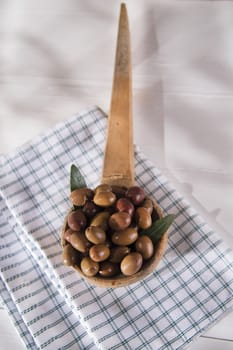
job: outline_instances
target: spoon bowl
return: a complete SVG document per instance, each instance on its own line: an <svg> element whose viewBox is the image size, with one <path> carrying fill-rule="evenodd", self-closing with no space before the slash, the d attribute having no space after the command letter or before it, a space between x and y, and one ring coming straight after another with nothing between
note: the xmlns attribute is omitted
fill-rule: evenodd
<svg viewBox="0 0 233 350"><path fill-rule="evenodd" d="M157 267L163 256L167 246L168 236L167 231L158 242L155 248L153 256L147 261L143 265L142 269L138 272L130 276L126 276L122 274L112 277L108 278L104 278L100 276L89 277L84 274L81 269L79 265L73 265L72 267L85 279L91 284L99 287L110 288L114 288L126 286L137 282L143 279L154 271L156 267ZM68 229L67 218L70 213L73 209L70 209L66 216L62 230L62 234L61 243L63 248L67 243L64 237L65 231ZM163 218L161 207L153 200L153 207L159 218Z"/></svg>

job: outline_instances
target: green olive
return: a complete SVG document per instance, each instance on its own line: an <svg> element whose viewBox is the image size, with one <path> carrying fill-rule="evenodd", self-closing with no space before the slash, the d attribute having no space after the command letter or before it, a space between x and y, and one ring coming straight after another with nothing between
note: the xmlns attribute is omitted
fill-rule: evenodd
<svg viewBox="0 0 233 350"><path fill-rule="evenodd" d="M139 228L145 229L149 228L152 224L152 220L151 216L146 208L142 207L140 207L136 209L135 216L136 222Z"/></svg>
<svg viewBox="0 0 233 350"><path fill-rule="evenodd" d="M93 200L95 204L101 207L107 207L111 206L115 203L116 199L116 195L112 192L97 192L95 195Z"/></svg>
<svg viewBox="0 0 233 350"><path fill-rule="evenodd" d="M66 244L64 247L62 256L63 264L67 266L71 266L75 265L78 261L78 253L70 244Z"/></svg>
<svg viewBox="0 0 233 350"><path fill-rule="evenodd" d="M106 211L104 211L95 215L93 219L91 221L90 226L97 226L101 228L106 232L108 228L108 222L110 215L110 213Z"/></svg>
<svg viewBox="0 0 233 350"><path fill-rule="evenodd" d="M85 235L86 237L91 243L96 244L104 243L106 239L106 234L104 230L100 227L96 226L89 226L85 231Z"/></svg>
<svg viewBox="0 0 233 350"><path fill-rule="evenodd" d="M149 237L145 235L143 235L139 237L135 243L135 247L136 251L140 253L143 257L144 260L150 259L153 255L154 251L154 247L153 243Z"/></svg>
<svg viewBox="0 0 233 350"><path fill-rule="evenodd" d="M137 240L138 236L138 233L137 228L133 227L130 227L126 229L121 231L114 232L112 236L112 242L117 245L121 245L125 246L129 245L133 243Z"/></svg>
<svg viewBox="0 0 233 350"><path fill-rule="evenodd" d="M143 259L141 254L137 252L133 252L129 254L122 260L122 261L120 265L121 272L125 275L128 276L130 276L134 274L140 270L142 266L143 260Z"/></svg>
<svg viewBox="0 0 233 350"><path fill-rule="evenodd" d="M70 244L77 250L83 253L87 253L91 245L91 244L87 239L84 233L78 232L76 232L72 234L70 238Z"/></svg>
<svg viewBox="0 0 233 350"><path fill-rule="evenodd" d="M105 260L108 259L108 258L110 254L110 250L107 244L97 244L92 246L89 251L89 255L92 260L96 262L100 262Z"/></svg>
<svg viewBox="0 0 233 350"><path fill-rule="evenodd" d="M130 248L126 246L115 246L111 248L110 253L109 261L115 263L119 263L126 255L130 253Z"/></svg>
<svg viewBox="0 0 233 350"><path fill-rule="evenodd" d="M101 277L111 277L118 274L120 272L118 264L108 261L104 261L100 263L99 273Z"/></svg>
<svg viewBox="0 0 233 350"><path fill-rule="evenodd" d="M94 276L98 273L99 269L99 265L98 262L93 261L90 257L84 257L81 261L81 262L80 266L82 271L86 276L90 277Z"/></svg>

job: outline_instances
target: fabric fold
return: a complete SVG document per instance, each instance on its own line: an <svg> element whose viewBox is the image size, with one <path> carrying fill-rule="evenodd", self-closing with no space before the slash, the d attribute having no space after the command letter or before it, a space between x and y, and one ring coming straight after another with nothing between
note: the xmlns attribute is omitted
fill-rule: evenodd
<svg viewBox="0 0 233 350"><path fill-rule="evenodd" d="M2 199L0 200L1 210L0 223L2 231L0 239L1 251L5 249L5 257L1 256L1 295L13 319L20 336L28 349L67 349L73 346L77 349L97 349L93 342L92 337L89 337L86 331L82 326L77 318L48 278L39 265L37 261L20 237L22 234L20 226L15 221Z"/></svg>

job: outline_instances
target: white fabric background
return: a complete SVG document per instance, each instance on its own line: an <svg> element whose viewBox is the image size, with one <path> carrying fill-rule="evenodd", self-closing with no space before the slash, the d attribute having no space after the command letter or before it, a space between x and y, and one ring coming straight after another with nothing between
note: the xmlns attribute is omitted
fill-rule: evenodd
<svg viewBox="0 0 233 350"><path fill-rule="evenodd" d="M134 118L135 143L139 144L142 150L163 172L202 215L209 224L218 231L233 249L232 223L233 171L233 100L232 95L233 83L232 39L233 1L166 1L132 0L126 2L129 14L132 38ZM108 112L111 90L118 14L120 1L86 0L35 1L23 0L19 2L1 0L0 17L0 90L0 153L6 153L51 126L89 105L97 104ZM233 317L231 313L189 349L231 349L233 340L231 328ZM17 338L7 337L12 330L5 322L1 321L1 335L5 333L3 348L19 347ZM1 320L6 319L3 312Z"/></svg>

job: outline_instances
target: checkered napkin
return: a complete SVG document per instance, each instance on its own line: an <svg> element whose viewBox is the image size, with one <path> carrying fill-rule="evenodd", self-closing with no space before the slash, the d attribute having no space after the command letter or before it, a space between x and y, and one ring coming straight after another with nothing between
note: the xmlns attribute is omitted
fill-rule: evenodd
<svg viewBox="0 0 233 350"><path fill-rule="evenodd" d="M77 115L19 149L14 153L1 159L0 225L1 295L27 348L32 349L162 349L182 349L224 315L233 305L233 255L221 240L175 190L161 174L141 153L136 147L135 152L135 163L136 181L148 194L156 199L165 213L176 213L176 219L170 230L169 243L165 256L156 271L142 281L127 287L108 289L91 286L72 269L62 265L60 239L63 220L70 206L69 199L69 174L71 162L77 165L84 176L89 187L94 188L99 182L102 163L107 118L99 108L93 108Z"/></svg>

